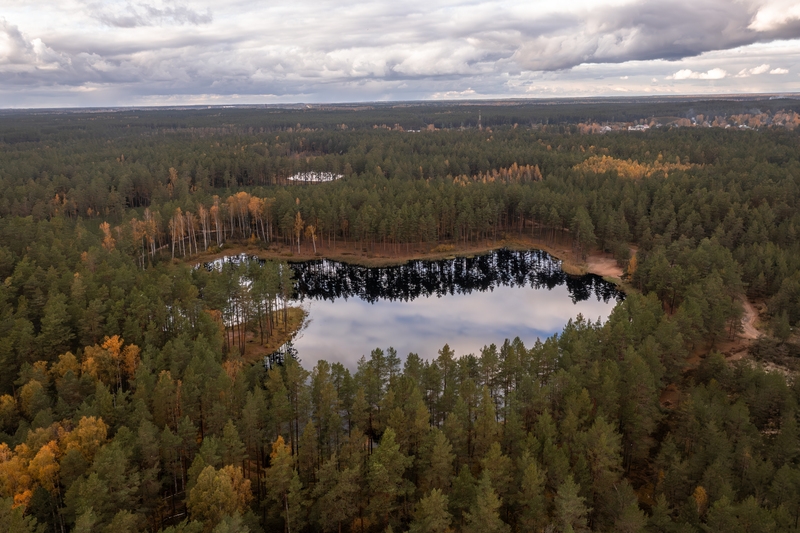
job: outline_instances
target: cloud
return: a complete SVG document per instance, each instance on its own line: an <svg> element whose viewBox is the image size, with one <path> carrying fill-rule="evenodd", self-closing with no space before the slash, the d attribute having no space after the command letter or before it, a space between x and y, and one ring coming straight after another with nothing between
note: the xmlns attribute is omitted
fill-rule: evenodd
<svg viewBox="0 0 800 533"><path fill-rule="evenodd" d="M778 90L778 76L765 86L754 76L769 72L769 65L789 64L800 48L800 20L792 17L793 4L779 0L678 0L670 4L643 0L606 0L602 3L585 0L559 4L544 0L442 0L436 3L425 0L350 2L342 0L235 0L222 4L206 0L85 0L55 3L38 0L25 0L5 6L0 25L0 93L5 106L63 93L66 102L85 87L113 102L194 100L228 96L232 99L318 101L503 96L550 94L601 94L626 90L636 92L704 90L712 79L719 90L764 90ZM663 84L665 78L683 83Z"/></svg>
<svg viewBox="0 0 800 533"><path fill-rule="evenodd" d="M680 0L676 2L648 2L642 0L611 8L601 7L587 12L565 28L534 36L521 44L514 58L527 68L534 70L549 70L570 68L582 63L615 63L636 60L674 60L697 56L705 52L739 47L760 42L800 37L800 20L791 17L773 20L770 24L753 25L754 21L763 10L751 2L722 0Z"/></svg>
<svg viewBox="0 0 800 533"><path fill-rule="evenodd" d="M450 100L463 99L468 99L473 98L477 95L476 91L471 88L467 88L466 90L460 91L455 91L437 92L432 94L431 98L434 99Z"/></svg>
<svg viewBox="0 0 800 533"><path fill-rule="evenodd" d="M773 75L779 75L788 74L788 69L780 68L776 68L772 70L769 73Z"/></svg>
<svg viewBox="0 0 800 533"><path fill-rule="evenodd" d="M91 16L106 26L122 28L131 28L151 26L176 25L198 25L212 23L213 17L209 8L204 14L182 5L157 7L151 4L141 2L139 3L127 3L123 5L115 5L107 3L96 3L89 6Z"/></svg>
<svg viewBox="0 0 800 533"><path fill-rule="evenodd" d="M748 77L751 75L759 75L764 73L768 71L771 65L768 64L763 64L754 68L746 69L742 69L735 77L740 78Z"/></svg>
<svg viewBox="0 0 800 533"><path fill-rule="evenodd" d="M42 72L50 72L69 65L69 58L51 49L39 38L30 40L24 36L17 26L9 23L4 18L0 18L0 72L13 77L38 70Z"/></svg>
<svg viewBox="0 0 800 533"><path fill-rule="evenodd" d="M23 37L18 27L10 24L4 19L0 19L0 65L19 64L26 64L31 61L34 56L32 44Z"/></svg>
<svg viewBox="0 0 800 533"><path fill-rule="evenodd" d="M722 79L728 76L728 73L724 70L720 68L714 68L704 72L696 72L689 69L682 69L665 79L678 80L696 79L705 80L717 80Z"/></svg>
<svg viewBox="0 0 800 533"><path fill-rule="evenodd" d="M748 27L756 31L773 31L782 27L792 25L796 25L800 20L800 7L795 0L774 0L760 6L752 22Z"/></svg>

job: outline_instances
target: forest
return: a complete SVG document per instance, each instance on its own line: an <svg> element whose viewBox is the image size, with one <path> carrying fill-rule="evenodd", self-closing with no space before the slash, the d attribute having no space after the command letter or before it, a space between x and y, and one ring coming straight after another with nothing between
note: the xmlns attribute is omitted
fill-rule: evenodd
<svg viewBox="0 0 800 533"><path fill-rule="evenodd" d="M675 101L382 105L351 107L3 112L0 121L0 531L19 532L466 532L776 532L800 530L800 431L798 427L800 286L800 132L785 127L729 128L667 126L641 131L587 132L579 123L636 123L654 118L800 111L798 100ZM309 368L291 356L275 365L241 357L246 334L267 339L288 320L287 302L296 285L286 260L352 251L363 257L388 253L402 263L430 250L491 249L516 238L568 248L575 265L596 253L613 256L625 272L624 296L605 323L574 319L557 335L526 346L517 338L465 355L444 346L436 353L406 354L378 345L353 368L323 360ZM273 254L267 259L212 269L195 267L207 257L242 249ZM745 344L745 356L732 358L725 348L739 339L749 305L757 305L760 336ZM288 178L298 173L331 173L342 178L323 183L296 183ZM355 268L328 274L327 291L343 291L337 282L360 273Z"/></svg>

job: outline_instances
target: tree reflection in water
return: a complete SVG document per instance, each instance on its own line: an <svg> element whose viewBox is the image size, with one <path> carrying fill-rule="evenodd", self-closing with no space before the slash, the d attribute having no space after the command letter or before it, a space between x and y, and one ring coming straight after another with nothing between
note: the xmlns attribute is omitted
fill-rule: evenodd
<svg viewBox="0 0 800 533"><path fill-rule="evenodd" d="M541 250L521 251L502 249L484 255L435 261L417 260L401 265L378 268L347 264L328 260L317 260L290 264L296 280L295 287L299 298L331 300L356 297L371 303L381 300L410 301L420 297L439 296L487 291L499 286L523 287L528 286L537 289L550 289L565 284L574 304L594 296L605 302L622 299L623 295L614 285L595 275L573 276L562 272L560 261Z"/></svg>

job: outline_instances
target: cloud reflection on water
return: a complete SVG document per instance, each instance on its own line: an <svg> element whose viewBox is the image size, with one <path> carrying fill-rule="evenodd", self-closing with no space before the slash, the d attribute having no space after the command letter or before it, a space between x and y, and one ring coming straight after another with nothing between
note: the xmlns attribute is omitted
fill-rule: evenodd
<svg viewBox="0 0 800 533"><path fill-rule="evenodd" d="M606 320L616 303L615 298L605 302L594 296L574 304L566 286L561 285L549 290L545 288L534 289L529 286L499 286L490 291L417 298L411 301L396 301L382 300L372 303L356 298L329 300L315 300L307 302L310 322L294 343L303 365L311 369L319 359L342 363L353 371L361 355L368 356L372 349L394 347L403 358L412 351L427 359L435 357L438 350L447 342L458 356L470 353L478 354L483 346L519 336L528 347L539 338L543 339L561 331L569 319L581 315L590 320Z"/></svg>

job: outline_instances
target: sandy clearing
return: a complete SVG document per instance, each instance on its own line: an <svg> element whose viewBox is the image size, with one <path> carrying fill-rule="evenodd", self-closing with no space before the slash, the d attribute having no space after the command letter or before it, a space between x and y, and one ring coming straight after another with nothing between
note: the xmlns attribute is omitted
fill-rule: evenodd
<svg viewBox="0 0 800 533"><path fill-rule="evenodd" d="M742 298L742 303L744 310L744 314L742 318L742 325L743 329L741 333L742 338L754 340L759 338L762 334L755 326L756 321L758 318L758 313L751 303L746 298Z"/></svg>
<svg viewBox="0 0 800 533"><path fill-rule="evenodd" d="M724 349L720 349L728 361L737 361L749 357L749 349L753 341L762 336L762 333L754 326L758 318L758 312L752 304L747 298L743 297L741 300L744 312L742 319L742 329L734 340Z"/></svg>
<svg viewBox="0 0 800 533"><path fill-rule="evenodd" d="M621 279L624 273L621 267L619 266L614 258L600 255L590 255L587 259L587 270L592 273L600 276L617 278Z"/></svg>

